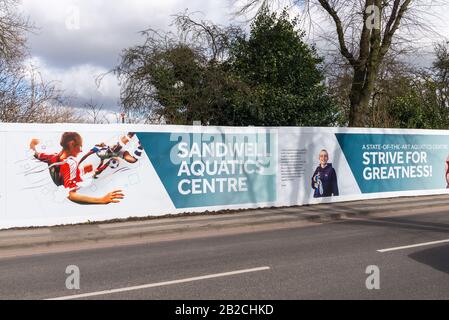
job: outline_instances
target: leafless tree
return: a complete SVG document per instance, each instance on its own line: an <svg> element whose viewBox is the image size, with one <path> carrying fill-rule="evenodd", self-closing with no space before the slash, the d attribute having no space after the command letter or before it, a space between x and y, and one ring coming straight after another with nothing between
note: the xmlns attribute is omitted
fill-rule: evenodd
<svg viewBox="0 0 449 320"><path fill-rule="evenodd" d="M107 114L104 109L104 106L93 101L93 99L89 99L91 100L83 105L83 110L84 108L87 117L86 121L90 123L97 124L101 124L110 123L110 122L107 117Z"/></svg>
<svg viewBox="0 0 449 320"><path fill-rule="evenodd" d="M291 0L290 4L298 6L308 15L318 12L324 13L334 27L333 35L327 40L334 40L339 52L351 67L351 89L348 97L350 102L349 121L349 126L370 126L368 108L374 92L381 65L389 52L394 48L409 44L411 39L406 37L420 33L433 31L428 18L431 16L431 7L437 4L444 5L444 1L430 0ZM279 0L247 0L240 12L246 12L261 6L268 6ZM313 19L309 20L313 23Z"/></svg>
<svg viewBox="0 0 449 320"><path fill-rule="evenodd" d="M176 32L163 32L152 29L144 30L141 35L145 38L144 43L123 50L120 64L111 71L118 77L121 87L121 103L126 114L126 122L167 123L173 124L190 123L194 120L201 120L204 124L218 108L212 106L224 103L219 93L221 87L231 81L225 76L220 64L227 58L230 42L243 32L240 28L232 26L221 26L204 19L195 19L193 15L185 12L174 16L173 23L176 27Z"/></svg>
<svg viewBox="0 0 449 320"><path fill-rule="evenodd" d="M402 61L395 56L390 54L386 56L380 67L378 76L368 110L371 126L382 127L420 128L447 129L449 125L449 83L448 79L449 71L449 47L447 43L437 43L434 52L435 59L432 67L421 67ZM329 86L333 96L344 111L349 110L348 92L351 90L350 67L337 58L328 71L330 81Z"/></svg>
<svg viewBox="0 0 449 320"><path fill-rule="evenodd" d="M18 10L19 0L0 0L0 122L36 122L43 123L66 122L82 122L81 116L73 109L67 106L67 100L55 82L45 82L36 67L24 65L24 59L27 55L26 41L27 32L33 31L34 27L27 18L23 17Z"/></svg>
<svg viewBox="0 0 449 320"><path fill-rule="evenodd" d="M26 33L34 29L33 27L27 18L26 18L19 14L17 8L19 1L17 0L0 0L0 59L8 63L13 63L21 60L25 53L26 39Z"/></svg>
<svg viewBox="0 0 449 320"><path fill-rule="evenodd" d="M230 44L235 38L242 34L242 29L232 25L225 27L204 19L196 19L192 18L192 13L185 11L184 13L176 14L174 17L174 25L177 27L182 43L197 44L195 49L202 51L204 56L207 56L209 62L212 63L219 61L223 61L227 56Z"/></svg>
<svg viewBox="0 0 449 320"><path fill-rule="evenodd" d="M47 82L43 81L40 73L35 68L17 68L12 71L7 67L2 67L0 61L0 121L5 122L22 122L27 123L32 122L36 123L75 122L79 122L82 118L71 108L67 107L64 95L62 91L58 89L55 83Z"/></svg>
<svg viewBox="0 0 449 320"><path fill-rule="evenodd" d="M435 74L439 81L440 85L437 90L437 94L441 101L440 104L446 108L449 108L449 41L444 43L439 43L435 45L435 51L436 59L433 65L433 70Z"/></svg>

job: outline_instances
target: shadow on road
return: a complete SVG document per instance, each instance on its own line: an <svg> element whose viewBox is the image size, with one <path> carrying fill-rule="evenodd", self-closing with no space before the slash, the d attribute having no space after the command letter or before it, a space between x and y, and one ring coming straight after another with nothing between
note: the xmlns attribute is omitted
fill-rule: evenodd
<svg viewBox="0 0 449 320"><path fill-rule="evenodd" d="M436 270L444 272L449 274L449 245L445 245L443 246L435 247L410 254L409 257L414 260L421 263L429 266Z"/></svg>
<svg viewBox="0 0 449 320"><path fill-rule="evenodd" d="M409 219L406 217L402 217L400 218L375 218L360 220L344 220L344 223L359 226L376 226L385 228L386 227L399 229L440 232L444 233L449 234L449 223L443 223L418 221L414 219Z"/></svg>
<svg viewBox="0 0 449 320"><path fill-rule="evenodd" d="M429 222L416 220L416 217L406 217L394 218L380 218L360 220L345 220L345 224L349 224L357 226L376 226L386 228L419 231L431 231L445 234L449 234L449 224L444 222L439 223L437 222ZM431 267L436 270L449 274L449 245L445 245L426 249L417 252L411 253L408 257L413 260Z"/></svg>

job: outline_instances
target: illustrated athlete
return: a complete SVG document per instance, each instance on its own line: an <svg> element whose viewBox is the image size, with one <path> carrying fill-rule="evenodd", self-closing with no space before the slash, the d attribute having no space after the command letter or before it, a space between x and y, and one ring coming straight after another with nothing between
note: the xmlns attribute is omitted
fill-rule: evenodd
<svg viewBox="0 0 449 320"><path fill-rule="evenodd" d="M113 146L108 146L104 143L98 144L93 148L85 155L82 158L79 163L80 164L87 159L90 155L96 154L100 159L100 163L96 169L93 178L97 179L100 174L107 168L109 167L113 168L117 166L120 158L131 164L136 163L142 155L143 149L139 141L136 151L135 149L132 155L129 151L123 149L132 140L135 135L136 134L131 132L119 139L119 141Z"/></svg>
<svg viewBox="0 0 449 320"><path fill-rule="evenodd" d="M77 192L79 188L78 184L82 181L80 174L79 166L76 158L82 151L82 147L83 141L81 136L75 132L65 132L61 138L60 144L62 149L59 153L49 154L41 153L37 152L36 147L40 142L38 139L32 139L30 143L30 149L35 152L34 157L39 160L48 164L51 178L57 186L64 186L64 188L69 189L69 194L68 199L76 203L83 204L103 204L118 203L122 199L124 199L124 195L121 190L116 190L107 194L100 198L90 197Z"/></svg>

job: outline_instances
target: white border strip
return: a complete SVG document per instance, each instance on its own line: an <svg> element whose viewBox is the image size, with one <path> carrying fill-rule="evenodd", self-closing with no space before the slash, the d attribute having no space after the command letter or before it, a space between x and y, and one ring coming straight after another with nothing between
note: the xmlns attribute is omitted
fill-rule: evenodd
<svg viewBox="0 0 449 320"><path fill-rule="evenodd" d="M68 300L84 298L117 293L126 292L145 289L184 283L216 278L225 277L247 273L251 273L270 270L270 267L260 267L258 268L248 269L229 272L202 276L171 281L155 283L137 286L121 288L117 289L101 291L83 294L67 296L49 299L45 300Z"/></svg>

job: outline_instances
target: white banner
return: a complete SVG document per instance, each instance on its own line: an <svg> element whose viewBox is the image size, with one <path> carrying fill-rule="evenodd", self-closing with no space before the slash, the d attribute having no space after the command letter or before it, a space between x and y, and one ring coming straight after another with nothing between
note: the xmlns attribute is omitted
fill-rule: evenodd
<svg viewBox="0 0 449 320"><path fill-rule="evenodd" d="M253 128L122 125L24 125L0 124L0 164L0 228L55 225L133 217L157 216L167 214L323 203L374 198L447 193L449 174L449 131L324 128Z"/></svg>

